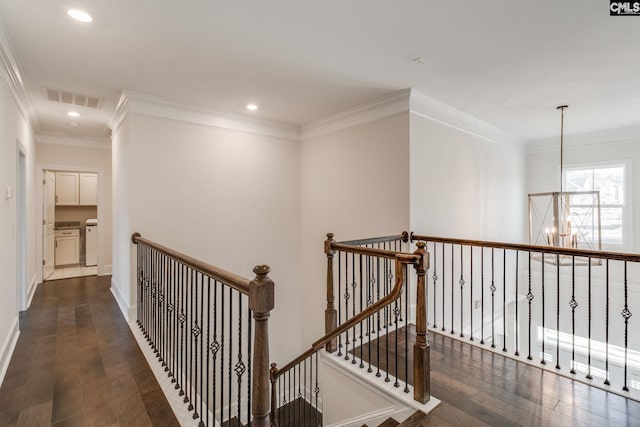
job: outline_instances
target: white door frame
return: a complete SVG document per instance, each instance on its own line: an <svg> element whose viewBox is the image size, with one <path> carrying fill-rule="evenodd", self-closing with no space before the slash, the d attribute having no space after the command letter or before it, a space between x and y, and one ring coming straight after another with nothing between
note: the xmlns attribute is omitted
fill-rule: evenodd
<svg viewBox="0 0 640 427"><path fill-rule="evenodd" d="M40 284L43 280L43 270L42 266L43 254L43 201L44 195L42 182L44 178L44 170L71 172L81 172L96 173L98 176L98 192L97 196L98 203L97 208L98 230L98 275L108 274L104 270L104 255L103 251L104 233L105 226L101 226L104 216L103 212L104 206L103 186L104 172L103 168L94 168L82 166L74 166L50 164L38 164L36 168L38 176L37 195L37 204L36 209L37 215L36 224L38 224L36 240L37 242L37 250L38 281Z"/></svg>
<svg viewBox="0 0 640 427"><path fill-rule="evenodd" d="M27 151L18 139L16 142L16 174L16 231L17 279L17 307L19 312L27 309L27 237L26 186L27 178L26 173L26 167Z"/></svg>

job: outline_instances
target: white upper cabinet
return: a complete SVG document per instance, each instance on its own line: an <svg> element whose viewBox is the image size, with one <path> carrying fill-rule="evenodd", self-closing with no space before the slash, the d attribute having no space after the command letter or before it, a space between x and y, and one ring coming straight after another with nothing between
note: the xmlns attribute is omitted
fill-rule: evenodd
<svg viewBox="0 0 640 427"><path fill-rule="evenodd" d="M70 172L56 172L55 201L56 205L79 205L79 177L78 173Z"/></svg>
<svg viewBox="0 0 640 427"><path fill-rule="evenodd" d="M97 185L98 177L96 173L59 172L56 172L56 205L61 206L76 206L80 205L87 206L97 206Z"/></svg>
<svg viewBox="0 0 640 427"><path fill-rule="evenodd" d="M98 178L96 173L79 173L79 205L97 205L97 182Z"/></svg>

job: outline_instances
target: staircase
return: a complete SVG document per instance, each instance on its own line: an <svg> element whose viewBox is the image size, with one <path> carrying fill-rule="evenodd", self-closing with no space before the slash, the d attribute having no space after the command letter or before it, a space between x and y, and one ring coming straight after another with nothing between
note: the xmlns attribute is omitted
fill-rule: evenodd
<svg viewBox="0 0 640 427"><path fill-rule="evenodd" d="M417 411L408 418L402 422L399 422L393 418L389 418L377 426L380 427L417 427L421 426L423 422L427 421L427 414L421 411ZM365 424L361 427L370 427Z"/></svg>

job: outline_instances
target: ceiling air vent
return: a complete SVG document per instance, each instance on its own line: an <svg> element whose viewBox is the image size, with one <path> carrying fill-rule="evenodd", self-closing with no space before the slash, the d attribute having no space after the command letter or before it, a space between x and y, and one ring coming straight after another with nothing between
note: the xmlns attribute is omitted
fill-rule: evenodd
<svg viewBox="0 0 640 427"><path fill-rule="evenodd" d="M83 95L75 94L68 92L50 89L45 89L47 99L51 101L80 106L98 109L100 106L100 99Z"/></svg>

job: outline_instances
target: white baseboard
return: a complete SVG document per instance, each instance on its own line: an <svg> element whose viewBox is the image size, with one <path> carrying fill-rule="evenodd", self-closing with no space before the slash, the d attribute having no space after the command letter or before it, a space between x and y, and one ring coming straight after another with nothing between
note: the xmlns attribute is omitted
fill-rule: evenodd
<svg viewBox="0 0 640 427"><path fill-rule="evenodd" d="M385 408L381 409L356 417L328 425L325 427L359 427L365 424L377 425L388 418L395 415L395 407L392 405Z"/></svg>
<svg viewBox="0 0 640 427"><path fill-rule="evenodd" d="M27 310L30 306L32 302L38 282L38 276L39 275L35 274L32 279L27 291L27 301L26 308Z"/></svg>
<svg viewBox="0 0 640 427"><path fill-rule="evenodd" d="M126 321L130 322L132 319L135 320L135 314L136 308L134 307L132 308L128 306L125 299L121 293L118 285L113 276L111 280L111 285L110 289Z"/></svg>
<svg viewBox="0 0 640 427"><path fill-rule="evenodd" d="M13 322L9 332L2 345L0 349L0 386L3 382L6 373L18 339L20 333L19 328L19 316L16 316Z"/></svg>
<svg viewBox="0 0 640 427"><path fill-rule="evenodd" d="M103 265L98 267L98 276L112 275L112 265Z"/></svg>

